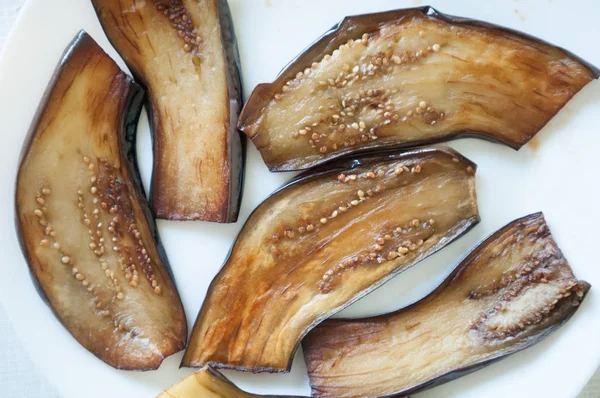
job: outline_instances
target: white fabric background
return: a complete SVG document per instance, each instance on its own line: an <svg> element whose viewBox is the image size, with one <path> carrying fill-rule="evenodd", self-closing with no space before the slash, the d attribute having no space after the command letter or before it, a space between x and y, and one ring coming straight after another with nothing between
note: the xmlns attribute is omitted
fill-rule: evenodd
<svg viewBox="0 0 600 398"><path fill-rule="evenodd" d="M58 395L53 388L37 370L22 346L11 325L0 303L0 398L57 398ZM26 0L0 0L0 50L3 45L8 33L14 22L19 10ZM599 369L578 398L600 398L600 369Z"/></svg>

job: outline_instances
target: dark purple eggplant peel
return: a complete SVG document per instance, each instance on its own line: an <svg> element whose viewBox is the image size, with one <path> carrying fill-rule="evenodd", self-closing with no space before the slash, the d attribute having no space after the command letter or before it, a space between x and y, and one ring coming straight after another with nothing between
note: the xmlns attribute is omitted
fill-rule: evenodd
<svg viewBox="0 0 600 398"><path fill-rule="evenodd" d="M541 213L536 213L511 222L488 238L466 257L450 276L432 293L420 301L395 313L358 320L329 320L320 325L307 335L302 343L313 395L321 397L380 397L405 396L446 382L479 369L509 355L527 348L543 340L568 321L584 298L590 287L588 283L576 279L567 261L554 241Z"/></svg>
<svg viewBox="0 0 600 398"><path fill-rule="evenodd" d="M383 153L358 159L341 161L303 175L274 194L262 203L249 218L235 242L223 268L212 282L194 328L182 365L190 367L210 366L256 372L288 372L298 344L303 336L318 323L359 299L394 276L447 245L466 232L479 221L475 190L475 165L453 150L446 148L422 148L400 154Z"/></svg>
<svg viewBox="0 0 600 398"><path fill-rule="evenodd" d="M151 204L158 218L177 220L199 220L234 223L237 219L243 186L244 150L240 135L236 128L238 115L242 105L242 98L237 47L232 21L226 0L205 0L193 1L171 0L92 0L99 19L108 38L125 61L138 81L148 90L148 110L153 136L154 164L151 192Z"/></svg>
<svg viewBox="0 0 600 398"><path fill-rule="evenodd" d="M272 84L260 84L249 98L240 116L238 127L251 138L271 172L306 169L338 157L361 151L371 151L383 148L401 148L448 140L461 136L473 136L503 143L517 149L530 140L565 104L577 92L598 75L599 70L567 51L521 33L486 23L441 14L430 6L348 17L334 27L288 65Z"/></svg>
<svg viewBox="0 0 600 398"><path fill-rule="evenodd" d="M158 368L164 358L183 349L186 341L187 329L184 311L159 240L158 232L145 198L135 156L136 127L145 94L85 32L81 32L67 49L41 103L24 146L17 179L16 194L16 226L22 249L39 292L68 331L87 349L115 369L145 370Z"/></svg>

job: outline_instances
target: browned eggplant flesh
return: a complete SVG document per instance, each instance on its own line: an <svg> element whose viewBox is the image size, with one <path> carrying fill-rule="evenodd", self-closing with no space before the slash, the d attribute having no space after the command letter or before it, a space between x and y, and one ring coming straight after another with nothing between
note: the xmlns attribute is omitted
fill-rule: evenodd
<svg viewBox="0 0 600 398"><path fill-rule="evenodd" d="M16 193L16 219L19 238L35 284L56 315L72 335L87 349L109 365L121 369L142 370L158 368L163 358L184 349L187 335L186 321L182 305L168 270L165 256L159 243L156 227L144 195L134 155L136 126L143 102L144 93L85 32L81 32L67 50L43 99L25 145L18 175Z"/></svg>
<svg viewBox="0 0 600 398"><path fill-rule="evenodd" d="M205 365L257 372L288 372L294 352L301 338L318 323L363 296L395 275L405 270L458 238L479 221L474 183L475 165L449 148L424 148L400 154L380 154L360 159L344 161L302 176L274 194L261 204L250 217L240 233L223 268L212 282L197 321L183 361L183 366L198 367Z"/></svg>
<svg viewBox="0 0 600 398"><path fill-rule="evenodd" d="M236 222L242 190L243 166L243 148L236 126L242 103L238 54L229 10L226 0L204 0L194 1L172 0L92 0L100 21L109 39L139 81L147 88L149 95L148 111L153 134L154 158L151 193L151 204L158 218L177 220L202 220L220 222Z"/></svg>
<svg viewBox="0 0 600 398"><path fill-rule="evenodd" d="M256 395L243 391L236 386L218 371L210 367L206 367L201 370L187 376L157 396L156 398L255 398L264 397L261 395Z"/></svg>
<svg viewBox="0 0 600 398"><path fill-rule="evenodd" d="M538 343L560 327L573 315L590 287L588 283L576 279L567 261L553 239L542 214L538 213L514 221L495 233L476 248L433 293L411 306L392 314L357 320L329 320L316 328L303 340L303 345L313 396L330 397L365 397L404 396L454 379Z"/></svg>
<svg viewBox="0 0 600 398"><path fill-rule="evenodd" d="M471 135L496 141L518 148L527 142L559 111L572 96L599 74L598 70L566 51L529 36L485 23L443 15L429 7L348 17L317 41L285 68L273 83L259 85L248 100L239 121L239 128L250 137L271 171L306 169L334 158L360 151L369 151L389 147L405 147L446 140L462 135Z"/></svg>

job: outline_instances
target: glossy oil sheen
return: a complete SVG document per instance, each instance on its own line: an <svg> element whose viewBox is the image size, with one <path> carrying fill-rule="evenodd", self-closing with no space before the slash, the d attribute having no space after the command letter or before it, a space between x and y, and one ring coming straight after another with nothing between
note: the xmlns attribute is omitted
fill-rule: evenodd
<svg viewBox="0 0 600 398"><path fill-rule="evenodd" d="M340 162L306 173L271 196L256 209L240 233L223 268L213 281L196 323L183 362L184 366L198 367L207 364L216 367L259 372L288 372L299 340L317 324L449 244L472 228L479 221L475 188L475 165L454 151L441 147L437 148L422 148L402 153L384 153Z"/></svg>
<svg viewBox="0 0 600 398"><path fill-rule="evenodd" d="M430 142L446 141L461 135L469 135L503 143L517 149L532 138L564 105L571 97L598 75L599 70L566 51L523 34L486 23L445 15L429 6L348 17L335 26L289 64L273 83L259 85L249 99L240 117L239 127L250 137L272 171L302 170L351 153L394 147L408 147Z"/></svg>

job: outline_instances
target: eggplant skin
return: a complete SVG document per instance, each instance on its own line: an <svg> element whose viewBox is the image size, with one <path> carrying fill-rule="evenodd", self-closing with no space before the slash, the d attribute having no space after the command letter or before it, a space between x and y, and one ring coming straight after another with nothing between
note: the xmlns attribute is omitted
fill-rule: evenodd
<svg viewBox="0 0 600 398"><path fill-rule="evenodd" d="M203 398L258 398L262 397L271 398L278 398L284 396L275 396L271 395L267 396L251 394L241 390L217 370L208 366L187 376L157 396L156 398L190 398L194 397ZM289 398L295 397L287 396Z"/></svg>
<svg viewBox="0 0 600 398"><path fill-rule="evenodd" d="M489 237L468 255L439 287L426 297L406 308L390 314L357 320L345 319L326 321L307 335L302 343L313 395L321 397L379 397L406 396L447 382L477 370L540 342L566 323L576 311L590 288L589 283L576 279L567 261L553 239L542 213L536 213L513 221Z"/></svg>
<svg viewBox="0 0 600 398"><path fill-rule="evenodd" d="M284 69L273 83L258 85L249 98L240 116L238 127L253 141L270 171L303 170L339 157L384 148L406 148L469 136L500 142L517 149L529 141L566 103L576 93L599 74L599 70L567 51L525 34L487 23L445 15L429 6L347 17L316 41Z"/></svg>
<svg viewBox="0 0 600 398"><path fill-rule="evenodd" d="M193 2L180 0L151 0L143 2L132 0L91 0L105 33L136 78L148 91L147 108L153 139L154 164L150 196L151 205L158 218L173 220L200 220L224 223L236 222L243 191L245 143L237 129L237 120L243 104L238 50L231 14L226 0L202 0Z"/></svg>
<svg viewBox="0 0 600 398"><path fill-rule="evenodd" d="M355 159L342 160L300 176L266 199L251 215L238 236L222 269L212 282L194 327L182 365L188 367L209 366L255 372L289 372L295 351L303 336L316 325L461 236L479 222L475 189L475 164L449 148L418 148L404 153L380 153Z"/></svg>
<svg viewBox="0 0 600 398"><path fill-rule="evenodd" d="M24 144L17 178L15 208L17 234L36 289L58 319L81 345L110 366L126 370L149 370L158 368L164 358L185 348L187 330L185 315L150 208L146 200L136 160L135 145L137 122L144 102L144 91L127 76L87 33L81 31L67 48L43 97Z"/></svg>

